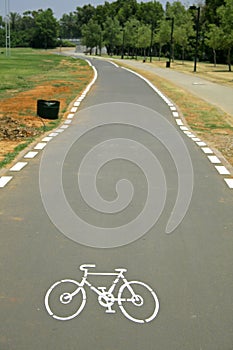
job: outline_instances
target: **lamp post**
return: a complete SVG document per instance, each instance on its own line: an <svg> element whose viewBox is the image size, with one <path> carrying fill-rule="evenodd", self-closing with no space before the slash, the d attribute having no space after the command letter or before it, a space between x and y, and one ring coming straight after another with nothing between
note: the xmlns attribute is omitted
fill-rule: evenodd
<svg viewBox="0 0 233 350"><path fill-rule="evenodd" d="M169 68L171 64L171 60L173 55L173 41L174 25L174 17L166 17L166 20L170 20L171 22L171 29L170 44L169 59Z"/></svg>
<svg viewBox="0 0 233 350"><path fill-rule="evenodd" d="M194 72L196 72L197 66L198 47L199 41L199 31L200 15L200 7L192 6L189 8L192 10L197 10L196 27L196 36L195 49L194 66Z"/></svg>

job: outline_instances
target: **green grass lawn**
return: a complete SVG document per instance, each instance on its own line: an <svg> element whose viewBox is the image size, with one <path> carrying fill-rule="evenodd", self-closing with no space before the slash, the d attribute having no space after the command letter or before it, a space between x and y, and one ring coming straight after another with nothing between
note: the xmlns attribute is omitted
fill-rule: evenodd
<svg viewBox="0 0 233 350"><path fill-rule="evenodd" d="M14 128L14 124L9 123L5 125L2 118L10 118L19 122L19 127L34 127L36 137L29 137L15 140L6 138L0 132L0 168L7 166L21 150L45 132L59 125L60 120L53 121L45 120L43 126L36 114L36 101L39 99L53 99L61 101L59 117L61 118L68 109L69 104L83 91L92 78L93 72L90 66L84 60L76 59L58 54L58 50L37 50L21 48L11 49L11 55L7 57L4 52L4 49L0 49L0 67L0 125L8 131Z"/></svg>
<svg viewBox="0 0 233 350"><path fill-rule="evenodd" d="M0 81L0 98L5 98L11 96L12 93L28 90L34 87L39 83L60 79L67 83L70 82L75 81L76 78L72 74L79 65L79 69L86 66L82 61L72 59L72 57L66 57L48 52L44 50L22 49L11 49L11 53L10 57L6 57L4 53L0 55L1 78ZM60 64L66 59L67 63L62 69ZM72 64L76 60L77 65Z"/></svg>

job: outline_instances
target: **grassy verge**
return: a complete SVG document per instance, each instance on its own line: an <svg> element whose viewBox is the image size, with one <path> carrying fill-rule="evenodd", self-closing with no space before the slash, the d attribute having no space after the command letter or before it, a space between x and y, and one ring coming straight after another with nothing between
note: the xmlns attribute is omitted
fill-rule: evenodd
<svg viewBox="0 0 233 350"><path fill-rule="evenodd" d="M18 154L22 151L33 142L35 141L37 137L28 137L26 141L17 145L12 151L5 154L4 154L3 158L0 162L0 169L3 168L9 164L16 158ZM60 121L58 120L54 121L53 121L46 125L45 124L39 128L38 129L38 134L40 135L49 131L55 128L59 125Z"/></svg>
<svg viewBox="0 0 233 350"><path fill-rule="evenodd" d="M0 84L0 168L5 166L10 163L21 150L26 147L39 136L45 132L50 130L59 125L61 119L66 112L70 104L85 88L92 78L93 72L91 68L85 61L55 54L59 52L51 52L43 50L21 49L12 49L10 58L0 54L1 77ZM60 100L60 119L54 121L38 118L36 113L37 99L54 100ZM14 136L15 127L19 131L16 139ZM20 139L22 129L24 133Z"/></svg>
<svg viewBox="0 0 233 350"><path fill-rule="evenodd" d="M34 141L34 139L28 139L27 141L15 147L13 151L5 154L3 159L4 160L0 161L0 168L2 168L11 163L19 153L27 147L30 143Z"/></svg>
<svg viewBox="0 0 233 350"><path fill-rule="evenodd" d="M233 72L228 72L228 66L223 64L217 64L215 67L213 63L204 62L197 62L197 71L195 74L196 77L203 77L203 78L216 83L222 84L233 87ZM176 61L171 62L171 66L170 70L174 70L193 75L194 63L195 62L189 61L174 60ZM158 68L165 68L166 64L167 58L161 57L160 59L157 57L153 57L151 65ZM107 55L103 55L104 58L112 59L121 59L121 56L113 56L111 57ZM144 59L144 57L138 56L137 59L138 62L142 62ZM132 58L125 55L124 59L129 61L129 65ZM151 58L147 57L145 62L149 63Z"/></svg>
<svg viewBox="0 0 233 350"><path fill-rule="evenodd" d="M4 54L0 55L1 74L0 87L0 99L10 97L17 93L31 89L38 85L38 83L51 82L58 80L62 80L63 84L68 83L76 82L77 77L72 73L76 73L77 68L82 70L83 67L87 68L86 62L78 60L75 60L71 57L65 57L57 54L57 55L44 50L22 49L11 49L11 57L6 57Z"/></svg>
<svg viewBox="0 0 233 350"><path fill-rule="evenodd" d="M176 104L184 117L187 124L201 139L205 141L213 148L219 151L227 161L229 164L228 168L232 172L233 160L233 132L232 117L218 109L212 105L180 88L174 84L151 73L145 70L136 68L131 66L129 61L129 65L123 64L125 66L141 74L150 81L168 97Z"/></svg>

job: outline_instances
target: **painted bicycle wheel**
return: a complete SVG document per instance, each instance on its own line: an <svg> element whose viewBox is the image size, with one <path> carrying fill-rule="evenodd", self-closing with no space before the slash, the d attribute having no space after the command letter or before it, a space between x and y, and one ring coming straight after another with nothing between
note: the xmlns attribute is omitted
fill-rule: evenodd
<svg viewBox="0 0 233 350"><path fill-rule="evenodd" d="M84 288L79 286L81 284L73 280L67 279L56 282L50 287L45 296L45 305L46 309L50 316L51 316L55 319L63 321L70 320L74 318L80 314L84 307L86 303L86 293Z"/></svg>
<svg viewBox="0 0 233 350"><path fill-rule="evenodd" d="M146 284L142 282L136 281L130 281L121 286L118 295L118 304L121 310L125 317L134 322L139 323L147 323L153 320L157 316L159 309L159 301L157 296L155 292Z"/></svg>

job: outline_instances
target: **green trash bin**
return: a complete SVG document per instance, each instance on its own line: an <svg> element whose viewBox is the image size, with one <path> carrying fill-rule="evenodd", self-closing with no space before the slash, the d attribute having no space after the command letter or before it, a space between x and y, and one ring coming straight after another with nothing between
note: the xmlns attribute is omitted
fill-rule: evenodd
<svg viewBox="0 0 233 350"><path fill-rule="evenodd" d="M170 61L167 61L166 64L166 68L170 68Z"/></svg>
<svg viewBox="0 0 233 350"><path fill-rule="evenodd" d="M37 100L37 115L42 118L49 119L58 119L59 110L60 106L60 101L52 100Z"/></svg>

